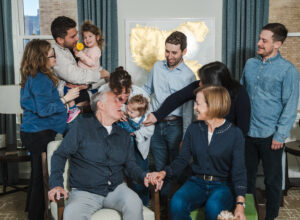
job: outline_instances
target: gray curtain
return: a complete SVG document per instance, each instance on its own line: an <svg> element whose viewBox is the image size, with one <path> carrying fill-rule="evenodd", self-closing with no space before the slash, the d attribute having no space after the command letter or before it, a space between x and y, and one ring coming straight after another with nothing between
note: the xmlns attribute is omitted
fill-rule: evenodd
<svg viewBox="0 0 300 220"><path fill-rule="evenodd" d="M243 68L247 59L254 57L256 53L257 43L259 38L259 34L263 26L268 23L269 9L269 0L223 0L223 10L222 39L222 60L228 67L231 71L235 79L239 80L241 76Z"/></svg>
<svg viewBox="0 0 300 220"><path fill-rule="evenodd" d="M117 0L77 0L78 8L78 15L79 27L84 20L90 20L102 30L105 42L104 51L102 51L101 61L101 65L110 72L114 70L118 65L118 33L117 10Z"/></svg>
<svg viewBox="0 0 300 220"><path fill-rule="evenodd" d="M2 0L0 3L0 85L14 84L14 69L13 48L12 24L11 5L11 0ZM15 119L15 115L0 115L0 134L6 133L6 144L16 144L16 134Z"/></svg>

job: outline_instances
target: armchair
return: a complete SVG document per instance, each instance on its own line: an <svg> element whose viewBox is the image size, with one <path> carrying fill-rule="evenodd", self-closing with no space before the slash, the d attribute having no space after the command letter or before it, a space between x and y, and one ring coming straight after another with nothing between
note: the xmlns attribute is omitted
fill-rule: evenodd
<svg viewBox="0 0 300 220"><path fill-rule="evenodd" d="M48 219L48 208L50 207L50 211L53 218L56 219L61 220L63 219L64 203L62 199L55 204L54 202L50 202L50 206L49 205L48 195L49 185L49 175L51 168L51 158L54 152L60 145L61 141L53 141L48 144L47 153L42 153L43 176L45 197L45 204L46 208L45 219ZM154 188L151 188L151 196L152 200L151 203L153 211L146 207L143 208L144 220L160 220L159 209L159 192L154 192ZM103 219L110 220L121 220L122 218L121 213L115 210L111 209L102 209L93 214L90 220L99 220ZM68 192L70 189L68 183L69 160L67 162L65 167L64 178L64 187Z"/></svg>

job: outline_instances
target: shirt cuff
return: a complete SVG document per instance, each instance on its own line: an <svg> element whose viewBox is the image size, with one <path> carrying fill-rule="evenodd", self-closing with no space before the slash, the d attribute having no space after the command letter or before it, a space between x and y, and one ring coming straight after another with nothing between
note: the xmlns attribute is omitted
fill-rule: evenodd
<svg viewBox="0 0 300 220"><path fill-rule="evenodd" d="M275 132L274 137L273 135L273 140L278 141L276 142L284 143L287 137L285 135Z"/></svg>

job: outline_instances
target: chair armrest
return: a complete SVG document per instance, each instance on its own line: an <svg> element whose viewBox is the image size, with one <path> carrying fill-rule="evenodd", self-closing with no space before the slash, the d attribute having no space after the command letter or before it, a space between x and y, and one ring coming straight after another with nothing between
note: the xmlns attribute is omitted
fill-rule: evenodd
<svg viewBox="0 0 300 220"><path fill-rule="evenodd" d="M154 186L150 184L149 189L150 187L151 197L151 209L154 211L155 215L155 220L160 220L160 204L159 195L159 191L155 192L155 186Z"/></svg>
<svg viewBox="0 0 300 220"><path fill-rule="evenodd" d="M65 200L63 194L61 194L61 196L59 200L55 200L57 205L57 219L59 220L63 220L63 214L65 206L65 202L64 202Z"/></svg>

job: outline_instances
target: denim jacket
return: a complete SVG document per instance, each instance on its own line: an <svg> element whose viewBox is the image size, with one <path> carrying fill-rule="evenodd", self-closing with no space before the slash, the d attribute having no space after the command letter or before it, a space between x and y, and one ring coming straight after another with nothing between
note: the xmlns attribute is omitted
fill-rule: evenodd
<svg viewBox="0 0 300 220"><path fill-rule="evenodd" d="M280 52L275 56L270 58L265 61L259 56L248 60L245 66L241 80L241 84L244 85L249 95L251 106L251 115L250 126L248 134L251 137L264 138L273 135L273 139L279 142L283 143L288 136L291 128L296 118L299 92L299 79L298 72L295 66L288 61L281 57Z"/></svg>

